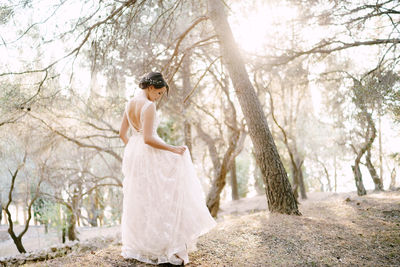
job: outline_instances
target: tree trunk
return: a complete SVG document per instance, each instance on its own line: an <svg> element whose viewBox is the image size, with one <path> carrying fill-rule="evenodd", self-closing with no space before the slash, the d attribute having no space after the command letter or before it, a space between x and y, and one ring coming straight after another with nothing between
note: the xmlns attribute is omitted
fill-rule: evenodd
<svg viewBox="0 0 400 267"><path fill-rule="evenodd" d="M336 158L336 153L334 156L334 191L336 194L337 190L337 173Z"/></svg>
<svg viewBox="0 0 400 267"><path fill-rule="evenodd" d="M93 221L95 222L96 226L101 226L101 221L99 211L100 213L99 206L99 198L98 191L97 187L94 191L94 207L93 205L94 211L94 216Z"/></svg>
<svg viewBox="0 0 400 267"><path fill-rule="evenodd" d="M365 135L365 141L360 150L359 152L355 151L357 155L354 166L352 166L352 168L354 176L357 189L357 192L359 196L366 195L366 191L364 185L363 186L362 175L359 166L361 158L365 153L367 150L371 149L371 147L375 139L376 135L376 129L371 115L367 110L363 103L362 102L359 106L368 123L367 131Z"/></svg>
<svg viewBox="0 0 400 267"><path fill-rule="evenodd" d="M292 152L289 145L287 141L285 139L285 144L288 150L289 156L290 154L293 182L293 193L298 205L299 188L300 190L300 194L302 199L307 199L302 171L302 165L304 161L304 159L300 159L298 155L297 156L297 151L296 149Z"/></svg>
<svg viewBox="0 0 400 267"><path fill-rule="evenodd" d="M383 160L382 143L382 139L381 122L381 117L380 113L381 113L380 107L379 105L378 112L378 128L379 128L378 132L379 138L378 136L379 148L379 175L380 183L382 186L382 191L383 189Z"/></svg>
<svg viewBox="0 0 400 267"><path fill-rule="evenodd" d="M302 199L307 199L307 197L304 183L304 179L302 171L302 166L304 162L304 159L301 159L298 155L297 149L296 148L295 153L296 153L295 160L297 180L300 190L300 194Z"/></svg>
<svg viewBox="0 0 400 267"><path fill-rule="evenodd" d="M298 200L298 196L299 196L298 192L299 186L299 182L298 178L299 178L297 169L296 167L292 165L292 176L293 182L292 180L293 190L293 194L297 202Z"/></svg>
<svg viewBox="0 0 400 267"><path fill-rule="evenodd" d="M79 240L77 237L76 230L76 215L75 213L78 207L79 202L78 195L78 190L75 188L73 193L71 206L68 206L69 211L67 215L67 223L68 221L67 232L68 238L70 241Z"/></svg>
<svg viewBox="0 0 400 267"><path fill-rule="evenodd" d="M98 68L99 64L97 61L97 51L99 51L98 48L94 47L93 48L91 51L94 52L92 62L93 62L91 68L90 90L90 94L88 100L90 102L91 102L95 99L96 99L99 94L98 75L99 70ZM97 45L97 42L93 42L92 45L95 46Z"/></svg>
<svg viewBox="0 0 400 267"><path fill-rule="evenodd" d="M62 243L65 243L66 239L66 229L64 225L62 228Z"/></svg>
<svg viewBox="0 0 400 267"><path fill-rule="evenodd" d="M22 243L22 239L20 238L15 238L17 239L13 239L15 246L16 244L17 250L21 253L26 253L26 251Z"/></svg>
<svg viewBox="0 0 400 267"><path fill-rule="evenodd" d="M219 209L220 195L226 183L226 175L229 170L232 163L232 156L238 143L239 137L239 133L233 134L230 136L229 145L221 164L215 145L215 141L206 133L202 129L200 125L196 125L197 131L200 137L207 144L212 160L214 168L214 178L212 182L210 190L207 196L206 203L209 210L212 216L216 217Z"/></svg>
<svg viewBox="0 0 400 267"><path fill-rule="evenodd" d="M22 210L23 216L23 221L25 222L27 219L27 213L24 209ZM26 207L28 205L27 202L29 201L26 200L24 204L23 202L24 205L22 206Z"/></svg>
<svg viewBox="0 0 400 267"><path fill-rule="evenodd" d="M319 182L321 187L320 186L320 191L323 192L325 192L324 187L324 185L321 178L318 176L317 177L317 178Z"/></svg>
<svg viewBox="0 0 400 267"><path fill-rule="evenodd" d="M20 169L25 163L26 157L26 153L22 164L20 164L14 173L11 173L12 176L11 181L10 188L8 196L8 201L3 209L6 213L6 217L8 220L8 232L13 240L15 245L16 245L17 249L21 254L26 252L22 243L22 238L27 231L29 227L29 223L32 217L31 209L38 196L40 189L41 179L37 186L35 194L30 203L27 203L27 208L28 212L26 220L24 220L24 228L17 236L14 231L14 227L10 211L9 212L9 207L12 202L12 195L15 185L15 181L18 173Z"/></svg>
<svg viewBox="0 0 400 267"><path fill-rule="evenodd" d="M232 159L232 163L230 169L230 183L232 191L232 200L238 200L239 198L238 186L237 181L236 164L235 159Z"/></svg>
<svg viewBox="0 0 400 267"><path fill-rule="evenodd" d="M192 154L192 135L191 126L190 122L185 119L184 124L184 139L185 143L188 148L192 159L193 159Z"/></svg>
<svg viewBox="0 0 400 267"><path fill-rule="evenodd" d="M181 97L182 99L181 104L182 102L183 104L182 107L183 108L182 113L185 114L188 107L189 102L184 103L183 102L183 100L187 94L191 91L192 87L191 81L190 76L191 78L191 71L190 66L191 62L190 59L190 55L189 55L184 58L182 65L182 85L183 85ZM191 125L189 121L185 118L183 123L184 125L184 139L185 143L189 150L192 159L193 159L192 150L192 138Z"/></svg>
<svg viewBox="0 0 400 267"><path fill-rule="evenodd" d="M14 244L16 245L17 249L20 253L26 253L26 251L22 243L22 235L20 234L17 236L14 231L13 227L13 223L11 218L11 214L8 211L8 207L6 207L7 209L7 213L9 225L8 232L13 240Z"/></svg>
<svg viewBox="0 0 400 267"><path fill-rule="evenodd" d="M359 167L359 163L356 162L354 166L352 166L352 168L355 180L357 190L357 194L360 196L366 195L366 191L364 187L362 179L362 175Z"/></svg>
<svg viewBox="0 0 400 267"><path fill-rule="evenodd" d="M367 151L366 158L366 163L367 167L375 186L375 191L383 191L383 186L382 182L375 169L371 161L371 149L370 147Z"/></svg>
<svg viewBox="0 0 400 267"><path fill-rule="evenodd" d="M318 161L322 166L324 170L324 174L325 173L328 185L328 191L331 192L332 192L332 188L329 174L328 170L323 162L318 160ZM336 184L336 179L335 182Z"/></svg>
<svg viewBox="0 0 400 267"><path fill-rule="evenodd" d="M89 199L90 197L90 208L86 211L88 211L88 220L89 224L93 227L97 227L98 226L97 217L98 219L97 212L97 207L95 191L92 191L90 194Z"/></svg>
<svg viewBox="0 0 400 267"><path fill-rule="evenodd" d="M389 188L389 190L396 190L396 170L397 169L393 168L391 174L391 180Z"/></svg>
<svg viewBox="0 0 400 267"><path fill-rule="evenodd" d="M221 0L208 0L208 6L209 16L220 42L220 47L223 60L227 68L246 121L253 144L255 153L256 160L262 172L266 190L269 210L272 212L301 215L298 209L296 201L293 195L289 181L268 126L265 116L258 98L250 81L239 51L234 40L232 32L225 13L225 6Z"/></svg>
<svg viewBox="0 0 400 267"><path fill-rule="evenodd" d="M99 225L102 226L103 226L104 222L104 208L102 195L100 187L95 189L96 197L96 211L97 217L99 221Z"/></svg>
<svg viewBox="0 0 400 267"><path fill-rule="evenodd" d="M303 200L307 199L306 190L304 182L304 178L302 170L302 165L300 165L298 175L299 173L299 181L301 197Z"/></svg>
<svg viewBox="0 0 400 267"><path fill-rule="evenodd" d="M77 240L78 239L76 233L75 227L76 223L76 217L74 211L70 210L70 212L67 216L67 223L68 221L67 231L68 239L71 241Z"/></svg>
<svg viewBox="0 0 400 267"><path fill-rule="evenodd" d="M67 229L68 239L71 241L73 241L77 239L75 228L76 219L75 215L73 211L70 211L70 214L67 215L67 220L68 224Z"/></svg>

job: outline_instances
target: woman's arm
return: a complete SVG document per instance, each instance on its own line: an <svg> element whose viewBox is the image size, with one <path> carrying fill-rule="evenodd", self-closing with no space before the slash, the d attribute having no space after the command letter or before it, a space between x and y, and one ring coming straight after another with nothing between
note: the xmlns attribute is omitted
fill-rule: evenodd
<svg viewBox="0 0 400 267"><path fill-rule="evenodd" d="M127 137L127 133L129 126L128 119L126 113L125 111L123 117L119 132L119 137L121 138L125 145L128 143L129 138Z"/></svg>
<svg viewBox="0 0 400 267"><path fill-rule="evenodd" d="M156 108L154 103L151 103L146 109L143 114L144 118L143 119L143 131L144 143L149 145L155 148L161 149L173 152L175 147L160 141L156 138L153 135L153 124L155 117L156 112Z"/></svg>

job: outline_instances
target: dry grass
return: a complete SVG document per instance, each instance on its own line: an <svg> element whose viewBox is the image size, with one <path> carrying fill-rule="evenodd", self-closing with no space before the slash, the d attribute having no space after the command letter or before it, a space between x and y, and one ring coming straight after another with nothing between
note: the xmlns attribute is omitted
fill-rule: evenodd
<svg viewBox="0 0 400 267"><path fill-rule="evenodd" d="M264 211L248 214L227 215L220 219L217 227L199 239L197 251L190 254L190 263L186 266L335 266L339 265L356 266L400 266L400 192L393 192L375 193L369 192L368 196L358 197L354 193L344 194L312 194L310 199L302 202L299 208L304 216L293 216L274 214ZM106 248L96 251L68 255L64 257L24 266L150 266L134 260L125 260L120 255L120 244L112 244ZM259 205L260 201L265 201L264 196L254 198L253 206ZM255 209L249 201L249 210ZM226 211L233 207L224 207ZM347 196L351 199L346 201Z"/></svg>

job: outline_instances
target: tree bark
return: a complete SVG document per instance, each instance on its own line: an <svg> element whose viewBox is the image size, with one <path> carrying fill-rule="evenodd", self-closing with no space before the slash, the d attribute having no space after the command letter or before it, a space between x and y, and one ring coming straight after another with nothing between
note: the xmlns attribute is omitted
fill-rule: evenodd
<svg viewBox="0 0 400 267"><path fill-rule="evenodd" d="M367 151L366 158L366 163L367 167L375 186L375 191L383 191L383 186L382 182L375 169L372 163L371 158L371 149L370 147Z"/></svg>
<svg viewBox="0 0 400 267"><path fill-rule="evenodd" d="M69 212L67 216L67 223L68 221L67 230L67 234L68 238L70 241L79 240L77 237L76 230L76 211L78 207L79 201L78 190L75 188L73 193L71 206L67 206L67 207L69 210Z"/></svg>
<svg viewBox="0 0 400 267"><path fill-rule="evenodd" d="M364 185L363 186L362 175L359 166L359 162L357 163L356 161L355 165L352 166L352 170L354 175L357 191L357 194L360 196L366 195L366 191Z"/></svg>
<svg viewBox="0 0 400 267"><path fill-rule="evenodd" d="M62 240L63 245L64 244L66 240L66 229L64 225L62 228L62 238L61 236Z"/></svg>
<svg viewBox="0 0 400 267"><path fill-rule="evenodd" d="M76 223L76 217L74 211L70 210L69 209L70 213L67 216L67 223L68 221L67 231L68 239L71 241L77 240L78 239L76 233L75 227Z"/></svg>
<svg viewBox="0 0 400 267"><path fill-rule="evenodd" d="M208 10L211 21L220 41L220 47L223 60L227 68L246 121L253 144L255 153L256 160L262 172L266 190L269 210L272 212L301 215L298 209L297 204L292 192L290 184L273 139L268 127L267 121L258 98L250 81L239 51L234 40L232 32L225 13L225 8L221 0L208 0Z"/></svg>
<svg viewBox="0 0 400 267"><path fill-rule="evenodd" d="M232 162L229 173L230 173L230 182L232 193L232 200L238 200L239 198L238 186L237 179L236 167L236 163L235 159L232 159Z"/></svg>

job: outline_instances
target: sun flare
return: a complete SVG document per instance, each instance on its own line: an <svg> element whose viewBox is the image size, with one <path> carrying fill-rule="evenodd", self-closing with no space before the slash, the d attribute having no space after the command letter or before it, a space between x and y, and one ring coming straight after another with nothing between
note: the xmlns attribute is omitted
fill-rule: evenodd
<svg viewBox="0 0 400 267"><path fill-rule="evenodd" d="M273 6L260 1L255 9L248 10L242 3L238 3L236 6L232 7L232 13L229 19L231 23L233 33L235 37L236 41L240 48L250 53L259 53L266 49L270 38L273 38L275 32L286 32L290 35L291 28L285 26L285 22L292 20L297 17L297 8L285 5L275 5Z"/></svg>

